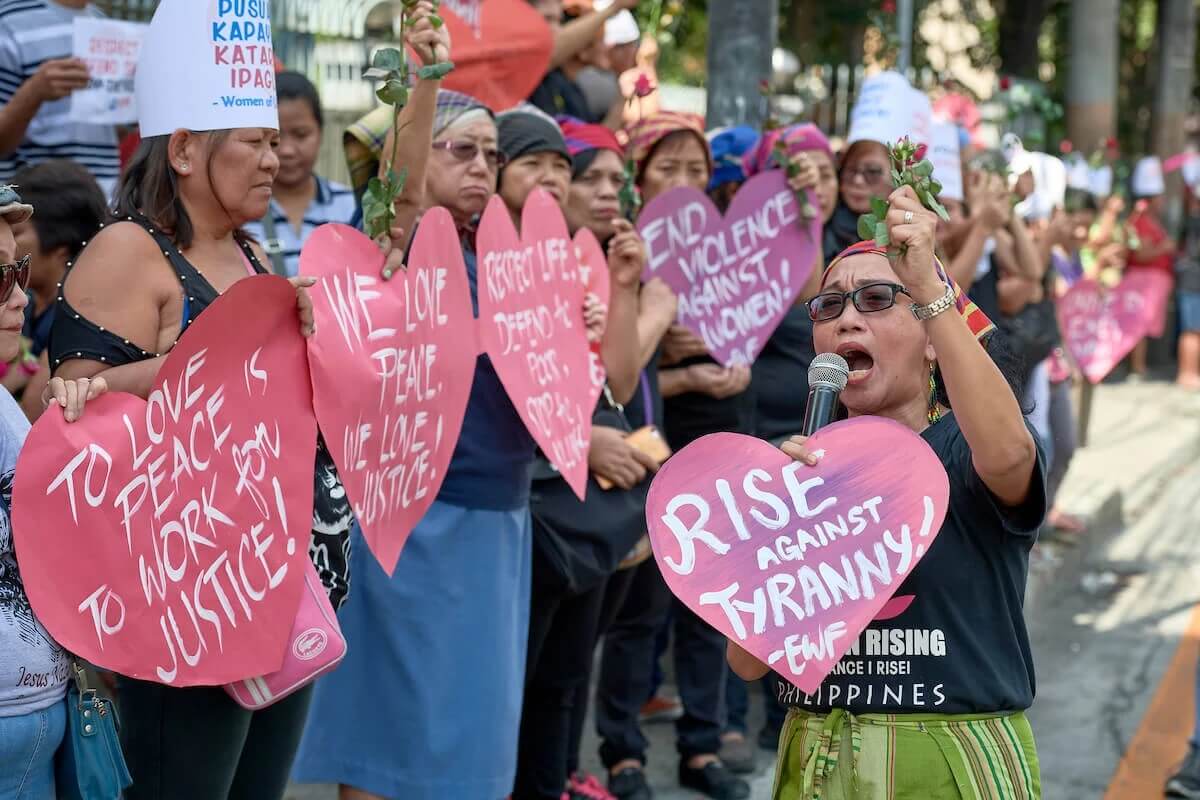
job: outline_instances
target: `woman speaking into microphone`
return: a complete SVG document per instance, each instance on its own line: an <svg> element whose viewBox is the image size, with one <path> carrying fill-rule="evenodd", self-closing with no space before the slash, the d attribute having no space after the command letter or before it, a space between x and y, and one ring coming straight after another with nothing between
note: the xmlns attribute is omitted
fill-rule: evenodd
<svg viewBox="0 0 1200 800"><path fill-rule="evenodd" d="M1009 800L1040 797L1040 777L1033 735L1024 712L1034 701L1033 661L1022 609L1030 550L1046 510L1043 457L1024 420L1012 385L993 358L1004 343L991 340L992 323L957 290L933 255L937 216L923 207L910 187L902 187L891 194L886 221L894 250L891 256L872 242L857 243L828 265L818 294L808 302L817 352L835 352L847 360L851 377L840 397L850 416L873 415L892 419L919 433L945 466L950 486L949 508L938 537L896 594L912 601L883 611L841 662L863 661L828 677L811 697L779 678L779 699L791 709L780 740L775 797L880 800L908 798ZM760 678L769 668L731 642L729 663L745 680ZM790 456L813 467L818 459L797 436L782 446Z"/></svg>

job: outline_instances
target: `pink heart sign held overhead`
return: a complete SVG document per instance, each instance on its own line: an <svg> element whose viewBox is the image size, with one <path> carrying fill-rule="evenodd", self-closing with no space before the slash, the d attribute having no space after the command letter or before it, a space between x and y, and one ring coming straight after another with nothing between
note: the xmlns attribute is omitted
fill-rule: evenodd
<svg viewBox="0 0 1200 800"><path fill-rule="evenodd" d="M821 245L821 224L818 219L802 227L799 207L781 169L753 177L737 192L724 218L706 195L691 188L677 188L652 200L638 218L638 228L646 243L648 256L644 280L660 276L679 297L678 322L703 340L713 358L724 366L752 364L797 298L812 270Z"/></svg>
<svg viewBox="0 0 1200 800"><path fill-rule="evenodd" d="M602 304L607 307L611 298L611 282L605 252L594 235L588 228L581 228L574 237L575 254L579 265L580 279L588 293L595 295ZM595 392L591 405L594 406L607 380L607 374L602 360L601 351L602 342L591 343L589 350L590 376Z"/></svg>
<svg viewBox="0 0 1200 800"><path fill-rule="evenodd" d="M281 668L299 606L311 534L316 429L305 350L296 315L296 291L283 277L263 276L241 280L215 301L187 330L163 364L148 399L116 392L89 403L82 420L69 425L58 410L47 411L31 431L16 468L13 507L16 552L33 610L58 642L85 660L127 676L177 686L216 685L269 674Z"/></svg>
<svg viewBox="0 0 1200 800"><path fill-rule="evenodd" d="M434 208L422 217L405 269L385 282L381 276L385 254L365 235L345 225L323 225L314 232L301 253L301 273L322 279L311 291L318 331L308 343L317 418L367 544L387 574L392 574L406 539L434 501L444 479L460 433L470 394L478 348L469 284L455 225L446 209Z"/></svg>
<svg viewBox="0 0 1200 800"><path fill-rule="evenodd" d="M582 500L586 490L591 421L596 389L590 377L590 357L582 310L585 291L571 238L559 205L549 194L539 188L529 196L523 210L519 237L502 198L493 196L481 220L476 239L479 255L479 284L478 291L480 339L518 413L541 450Z"/></svg>
<svg viewBox="0 0 1200 800"><path fill-rule="evenodd" d="M1129 274L1111 291L1090 278L1079 281L1058 300L1058 311L1061 328L1066 348L1086 378L1094 385L1104 379L1154 326L1158 314L1165 313L1165 295L1159 280L1165 281L1165 290L1169 291L1169 276Z"/></svg>
<svg viewBox="0 0 1200 800"><path fill-rule="evenodd" d="M822 455L817 467L809 467L754 437L723 433L706 436L686 447L665 464L652 483L646 507L649 533L659 568L672 592L699 616L806 693L813 694L871 621L881 612L936 538L947 510L949 482L942 464L922 438L896 422L863 416L829 426L811 437L807 446Z"/></svg>

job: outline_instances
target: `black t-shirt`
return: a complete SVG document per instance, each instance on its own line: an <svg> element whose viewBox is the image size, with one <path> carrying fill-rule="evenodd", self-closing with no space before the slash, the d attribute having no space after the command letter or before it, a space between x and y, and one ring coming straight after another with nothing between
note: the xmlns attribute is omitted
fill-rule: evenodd
<svg viewBox="0 0 1200 800"><path fill-rule="evenodd" d="M1002 316L999 305L998 288L999 267L993 254L990 258L991 267L986 274L976 279L968 292L969 298L992 320L999 320Z"/></svg>
<svg viewBox="0 0 1200 800"><path fill-rule="evenodd" d="M753 382L745 392L729 398L717 399L705 393L695 392L684 393L664 400L664 417L661 426L670 447L676 452L702 436L719 432L753 434L755 407ZM685 360L676 366L716 362L708 356L700 356Z"/></svg>
<svg viewBox="0 0 1200 800"><path fill-rule="evenodd" d="M560 115L567 115L592 123L599 122L592 113L588 105L586 97L580 88L559 69L554 69L546 74L542 81L529 97L528 102L553 117Z"/></svg>
<svg viewBox="0 0 1200 800"><path fill-rule="evenodd" d="M756 436L768 440L798 434L802 428L808 392L808 370L814 357L813 326L806 307L793 304L753 365L752 380L756 402Z"/></svg>
<svg viewBox="0 0 1200 800"><path fill-rule="evenodd" d="M807 307L801 302L811 298L801 297L787 313L754 363L752 380L756 399L756 434L760 439L773 440L797 434L801 431L806 407L808 391L808 370L816 354L813 339L813 326ZM822 269L841 252L841 243L835 236L831 226L826 226L823 235L823 264L818 267Z"/></svg>
<svg viewBox="0 0 1200 800"><path fill-rule="evenodd" d="M1005 508L995 499L974 470L968 445L952 413L921 434L945 466L950 480L949 510L936 541L892 598L914 597L909 607L893 619L872 622L812 698L776 675L776 686L780 702L822 713L840 707L855 713L920 713L957 714L1019 711L1032 706L1035 690L1034 668L1023 612L1029 553L1046 510L1044 458L1040 446L1030 494L1021 507Z"/></svg>

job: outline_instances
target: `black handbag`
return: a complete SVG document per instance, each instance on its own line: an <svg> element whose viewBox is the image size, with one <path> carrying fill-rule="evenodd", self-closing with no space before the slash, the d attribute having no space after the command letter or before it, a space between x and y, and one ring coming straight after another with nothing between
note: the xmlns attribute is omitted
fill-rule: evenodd
<svg viewBox="0 0 1200 800"><path fill-rule="evenodd" d="M630 490L602 489L593 475L589 474L585 499L581 502L555 468L540 453L535 464L530 501L533 535L534 581L548 590L575 595L589 591L605 581L646 532L645 507L651 476ZM606 386L603 398L593 416L593 425L632 432L622 406L614 402Z"/></svg>

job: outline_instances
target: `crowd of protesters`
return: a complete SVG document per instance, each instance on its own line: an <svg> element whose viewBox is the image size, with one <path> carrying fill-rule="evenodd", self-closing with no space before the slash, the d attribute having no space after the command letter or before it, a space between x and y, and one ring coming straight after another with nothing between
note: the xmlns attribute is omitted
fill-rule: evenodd
<svg viewBox="0 0 1200 800"><path fill-rule="evenodd" d="M289 781L339 784L342 800L650 800L646 765L653 756L642 726L663 718L675 723L679 784L718 800L746 799L756 762L778 751L776 797L1040 797L1036 749L1024 712L1033 702L1035 673L1020 605L1037 534L1073 540L1087 525L1054 506L1076 444L1071 388L1081 380L1059 333L1054 304L1072 283L1087 277L1113 287L1127 271L1158 270L1177 280L1180 385L1200 390L1200 179L1190 184L1183 237L1176 242L1163 223L1166 182L1158 159L1139 159L1129 182L1097 180L1096 167L1026 150L1016 139L987 150L959 120L939 119L931 133L947 222L891 182L890 137L868 125L837 142L811 123L707 131L698 116L659 108L654 41L643 41L628 0L583 5L529 0L555 32L550 68L525 105L496 110L431 78L417 80L399 131L388 113L370 113L345 133L349 187L315 173L325 127L319 90L299 72L277 73L278 126L146 136L122 163L114 128L68 121L69 95L88 83L87 67L71 56L73 18L101 13L85 0L0 0L0 183L14 184L0 193L0 492L0 798L53 798L55 753L63 738L67 656L35 618L20 581L9 522L13 467L29 427L51 405L77 420L89 400L110 389L146 396L173 342L226 288L247 275L276 272L297 285L302 329L312 328L298 254L320 224L361 224L360 195L393 141L410 176L391 245L401 255L423 210L441 205L455 221L476 307L476 222L494 194L517 219L533 189L545 189L560 205L572 231L588 228L606 248L612 286L602 353L610 380L593 419L589 476L613 487L585 513L535 446L486 355L478 357L461 436L444 484L389 577L368 552L323 445L315 467L314 552L350 649L336 671L266 711L244 711L217 689L178 689L119 676L114 681L133 800L281 799ZM889 416L924 436L951 476L951 509L940 538L907 584L923 601L895 625L938 627L959 638L947 663L923 667L948 696L935 715L917 706L833 705L802 696L672 596L650 551L642 513L649 483L665 457L631 433L655 428L671 452L715 431L757 435L814 464L799 433L814 354L849 351L853 381L842 398L849 413ZM786 168L792 189L812 191L824 229L812 276L752 367L717 364L700 339L677 323L677 297L662 280L641 281L646 256L630 194L644 204L680 186L708 193L722 210L748 178ZM547 541L570 523L606 540L607 557L571 566L548 556ZM418 3L408 41L426 62L453 58L453 42ZM875 198L891 200L887 226L907 254L891 261L856 231ZM601 776L582 770L581 741L589 710L600 742ZM1194 752L1175 784L1200 793L1200 758ZM766 726L748 728L749 698L763 693ZM1130 356L1133 379L1147 375L1145 342ZM58 677L30 688L19 677L35 669ZM985 775L976 749L1003 765ZM667 691L667 659L678 697Z"/></svg>

